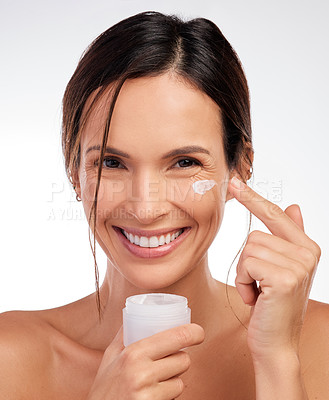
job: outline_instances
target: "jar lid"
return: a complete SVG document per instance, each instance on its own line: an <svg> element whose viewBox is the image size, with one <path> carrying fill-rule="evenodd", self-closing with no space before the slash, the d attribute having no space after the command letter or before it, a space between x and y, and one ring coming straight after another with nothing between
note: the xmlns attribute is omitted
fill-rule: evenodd
<svg viewBox="0 0 329 400"><path fill-rule="evenodd" d="M131 296L126 299L126 311L128 314L132 314L140 316L160 316L171 315L173 316L186 313L187 311L187 298L177 295L165 293L150 293L144 294Z"/></svg>

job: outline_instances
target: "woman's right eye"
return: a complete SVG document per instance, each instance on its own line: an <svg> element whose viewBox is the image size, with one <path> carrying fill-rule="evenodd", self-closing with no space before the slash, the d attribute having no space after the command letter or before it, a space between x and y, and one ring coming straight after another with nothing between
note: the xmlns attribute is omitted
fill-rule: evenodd
<svg viewBox="0 0 329 400"><path fill-rule="evenodd" d="M102 168L112 169L116 169L120 168L120 169L124 168L119 160L116 159L111 157L105 157L104 156ZM98 159L94 161L94 166L98 166ZM121 168L120 166L121 164Z"/></svg>
<svg viewBox="0 0 329 400"><path fill-rule="evenodd" d="M114 169L121 168L117 166L121 164L117 159L116 159L108 157L105 157L103 161L103 167L110 168L110 169Z"/></svg>

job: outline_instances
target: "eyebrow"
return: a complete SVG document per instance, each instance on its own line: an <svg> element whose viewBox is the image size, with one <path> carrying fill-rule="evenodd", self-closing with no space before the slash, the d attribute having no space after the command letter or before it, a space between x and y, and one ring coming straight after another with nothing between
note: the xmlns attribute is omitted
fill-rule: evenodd
<svg viewBox="0 0 329 400"><path fill-rule="evenodd" d="M210 152L206 149L200 146L195 145L191 145L172 150L161 157L161 159L165 159L178 155L194 153L202 153L210 155ZM129 159L133 158L130 155L120 150L113 147L106 147L105 151L107 152L105 153L110 153L124 157ZM95 145L88 148L85 153L86 154L94 150L100 151L100 145Z"/></svg>
<svg viewBox="0 0 329 400"><path fill-rule="evenodd" d="M167 153L162 156L162 159L164 159L178 155L193 153L202 153L210 155L210 152L206 149L200 146L192 145L188 146L187 146L175 149Z"/></svg>
<svg viewBox="0 0 329 400"><path fill-rule="evenodd" d="M113 147L106 147L105 151L106 153L110 153L124 157L129 159L131 158L130 155L120 150ZM95 145L90 147L86 150L85 155L94 150L99 151L100 151L101 146L99 145Z"/></svg>

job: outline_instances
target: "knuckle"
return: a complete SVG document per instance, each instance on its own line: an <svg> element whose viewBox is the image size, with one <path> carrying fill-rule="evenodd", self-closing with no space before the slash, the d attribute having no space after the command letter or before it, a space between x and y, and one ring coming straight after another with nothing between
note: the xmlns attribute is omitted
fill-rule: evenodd
<svg viewBox="0 0 329 400"><path fill-rule="evenodd" d="M244 257L248 256L248 255L253 253L255 250L257 246L255 243L251 242L247 242L243 250Z"/></svg>
<svg viewBox="0 0 329 400"><path fill-rule="evenodd" d="M139 352L134 346L127 346L121 353L121 361L123 366L126 367L130 366L130 365L138 363L140 361L140 357Z"/></svg>
<svg viewBox="0 0 329 400"><path fill-rule="evenodd" d="M256 230L252 231L249 235L248 239L249 243L251 242L255 242L259 240L260 236L264 235L263 234L263 232L258 230Z"/></svg>
<svg viewBox="0 0 329 400"><path fill-rule="evenodd" d="M303 283L309 279L309 272L305 265L297 262L296 264L296 268L295 272L298 284Z"/></svg>
<svg viewBox="0 0 329 400"><path fill-rule="evenodd" d="M266 207L265 212L265 217L269 218L270 219L274 219L283 215L284 213L284 212L277 204L271 203Z"/></svg>
<svg viewBox="0 0 329 400"><path fill-rule="evenodd" d="M247 269L253 265L255 261L255 258L251 256L247 256L243 261L243 266Z"/></svg>
<svg viewBox="0 0 329 400"><path fill-rule="evenodd" d="M312 248L314 249L314 253L316 258L316 263L318 263L320 259L321 255L321 249L319 245L314 241L312 239Z"/></svg>
<svg viewBox="0 0 329 400"><path fill-rule="evenodd" d="M241 255L241 259L243 260L249 257L255 257L259 255L263 252L262 246L254 240L255 241L249 242L246 244Z"/></svg>
<svg viewBox="0 0 329 400"><path fill-rule="evenodd" d="M300 256L305 262L307 265L311 265L313 268L316 263L316 257L314 253L309 249L304 247L299 247L298 250L298 252Z"/></svg>
<svg viewBox="0 0 329 400"><path fill-rule="evenodd" d="M281 286L284 292L287 293L288 293L295 290L295 289L299 284L299 279L297 275L293 272L289 270L287 270L283 275L282 273L281 282Z"/></svg>
<svg viewBox="0 0 329 400"><path fill-rule="evenodd" d="M153 380L151 375L147 369L143 369L139 368L131 377L131 382L132 388L136 391L138 391L148 386Z"/></svg>

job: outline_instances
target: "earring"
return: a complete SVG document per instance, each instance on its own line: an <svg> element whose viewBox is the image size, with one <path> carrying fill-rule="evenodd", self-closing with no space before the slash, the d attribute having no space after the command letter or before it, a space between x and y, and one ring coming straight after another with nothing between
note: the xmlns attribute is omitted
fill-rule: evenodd
<svg viewBox="0 0 329 400"><path fill-rule="evenodd" d="M76 194L76 200L79 202L82 200L79 196L77 192ZM76 192L76 186L73 186L73 188Z"/></svg>
<svg viewBox="0 0 329 400"><path fill-rule="evenodd" d="M248 181L251 177L253 173L253 168L252 166L248 172L248 176L247 179Z"/></svg>

